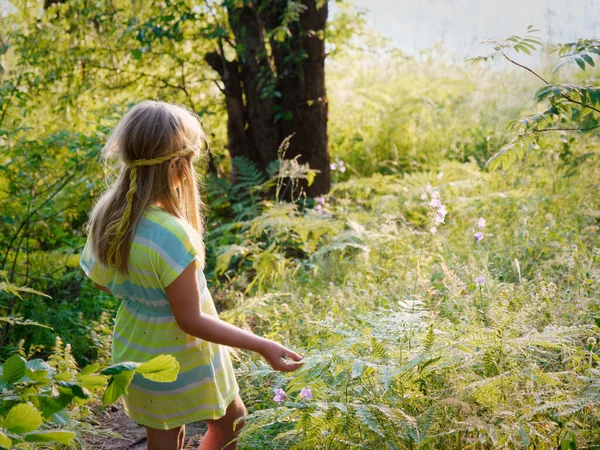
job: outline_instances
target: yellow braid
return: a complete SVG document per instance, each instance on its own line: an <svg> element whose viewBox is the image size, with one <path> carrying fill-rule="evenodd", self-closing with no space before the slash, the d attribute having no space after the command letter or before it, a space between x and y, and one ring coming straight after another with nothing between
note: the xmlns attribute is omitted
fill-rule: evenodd
<svg viewBox="0 0 600 450"><path fill-rule="evenodd" d="M127 204L121 218L114 221L107 227L107 235L111 236L114 230L114 235L109 246L107 258L111 268L119 268L121 260L121 253L120 248L131 218L132 205L133 201L133 197L137 190L137 167L154 165L159 164L174 158L188 155L194 151L185 149L174 153L152 159L144 159L134 160L127 165L130 167L130 184L129 189L126 195Z"/></svg>

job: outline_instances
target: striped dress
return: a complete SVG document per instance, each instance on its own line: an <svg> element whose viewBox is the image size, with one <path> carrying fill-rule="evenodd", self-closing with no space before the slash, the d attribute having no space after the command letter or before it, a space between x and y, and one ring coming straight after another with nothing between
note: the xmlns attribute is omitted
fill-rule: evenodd
<svg viewBox="0 0 600 450"><path fill-rule="evenodd" d="M235 378L228 347L211 343L187 334L181 330L177 324L168 302L165 289L191 262L195 260L203 313L216 317L217 313L203 273L199 266L197 253L186 222L157 207L150 206L144 213L136 228L131 246L129 262L130 275L124 275L97 262L92 254L89 237L81 256L80 264L85 273L92 281L109 289L113 295L122 299L116 318L112 343L112 356L115 363L127 361L144 362L160 354L172 354L180 364L180 372L176 381L167 383L153 382L136 373L123 399L125 412L135 422L152 428L166 430L185 424L208 419L218 419L224 415L227 407L236 396L239 389Z"/></svg>

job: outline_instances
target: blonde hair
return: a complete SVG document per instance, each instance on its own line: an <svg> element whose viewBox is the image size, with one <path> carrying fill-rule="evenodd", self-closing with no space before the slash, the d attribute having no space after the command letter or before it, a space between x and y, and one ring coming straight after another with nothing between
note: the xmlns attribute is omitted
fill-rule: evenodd
<svg viewBox="0 0 600 450"><path fill-rule="evenodd" d="M134 106L120 120L109 137L101 153L105 160L117 154L123 163L116 179L93 207L87 227L87 231L92 241L92 250L97 260L104 265L125 274L129 273L128 264L130 248L136 226L148 206L158 204L169 213L187 222L194 230L194 242L203 268L205 250L202 237L204 230L203 212L204 206L199 195L198 177L193 163L200 155L202 144L208 142L197 117L193 112L182 106L159 101L146 100ZM181 183L178 189L174 188L168 165L175 158L175 168Z"/></svg>

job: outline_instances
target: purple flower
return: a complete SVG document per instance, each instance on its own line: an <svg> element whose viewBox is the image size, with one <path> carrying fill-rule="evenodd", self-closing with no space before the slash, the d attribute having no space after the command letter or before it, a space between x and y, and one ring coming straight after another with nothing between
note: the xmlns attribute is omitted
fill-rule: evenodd
<svg viewBox="0 0 600 450"><path fill-rule="evenodd" d="M480 242L484 237L483 233L481 232L476 232L474 235L475 240L478 242Z"/></svg>
<svg viewBox="0 0 600 450"><path fill-rule="evenodd" d="M325 203L325 197L323 196L318 196L320 197L315 197L315 201L319 204L324 205Z"/></svg>
<svg viewBox="0 0 600 450"><path fill-rule="evenodd" d="M440 199L440 195L439 191L435 191L435 190L431 192L432 198L435 199Z"/></svg>
<svg viewBox="0 0 600 450"><path fill-rule="evenodd" d="M323 208L321 204L317 204L315 208L315 210L316 210L318 214L322 214L323 212Z"/></svg>
<svg viewBox="0 0 600 450"><path fill-rule="evenodd" d="M486 281L484 277L481 275L475 279L475 281L476 285L480 286L484 286Z"/></svg>
<svg viewBox="0 0 600 450"><path fill-rule="evenodd" d="M478 228L482 228L486 227L486 220L484 218L480 217L477 222L477 226Z"/></svg>
<svg viewBox="0 0 600 450"><path fill-rule="evenodd" d="M433 198L429 204L430 207L435 208L440 208L442 205L439 198Z"/></svg>
<svg viewBox="0 0 600 450"><path fill-rule="evenodd" d="M445 217L447 213L445 206L440 204L438 208L436 217L434 219L435 224L438 225L444 223L445 223Z"/></svg>
<svg viewBox="0 0 600 450"><path fill-rule="evenodd" d="M427 194L423 193L422 193L420 197L422 201L423 200L427 200Z"/></svg>
<svg viewBox="0 0 600 450"><path fill-rule="evenodd" d="M340 172L343 173L347 170L346 169L343 161L339 160L341 161L338 161L338 167Z"/></svg>
<svg viewBox="0 0 600 450"><path fill-rule="evenodd" d="M278 403L280 403L284 401L286 395L282 388L276 388L278 389L274 389L274 395L273 400Z"/></svg>
<svg viewBox="0 0 600 450"><path fill-rule="evenodd" d="M435 227L431 227L430 229L430 233L432 234L436 234L437 230L437 228Z"/></svg>
<svg viewBox="0 0 600 450"><path fill-rule="evenodd" d="M312 392L310 388L302 388L300 393L300 397L306 400L310 400L313 396Z"/></svg>
<svg viewBox="0 0 600 450"><path fill-rule="evenodd" d="M330 166L331 170L337 170L337 164L335 163L331 163Z"/></svg>

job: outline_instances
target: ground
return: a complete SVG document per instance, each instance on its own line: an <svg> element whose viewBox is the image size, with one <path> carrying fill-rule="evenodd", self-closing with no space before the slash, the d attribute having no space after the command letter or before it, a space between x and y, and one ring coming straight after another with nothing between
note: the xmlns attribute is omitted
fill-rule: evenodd
<svg viewBox="0 0 600 450"><path fill-rule="evenodd" d="M146 450L146 437L145 428L135 423L124 414L122 405L120 402L112 406L105 409L99 406L94 409L96 420L100 423L94 424L94 428L103 430L107 435L85 435L86 448L96 450ZM186 427L186 437L184 449L189 450L197 449L206 430L206 425L201 422L191 424Z"/></svg>

